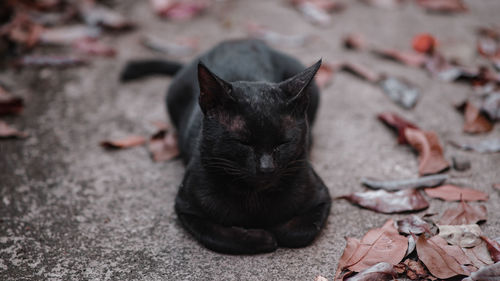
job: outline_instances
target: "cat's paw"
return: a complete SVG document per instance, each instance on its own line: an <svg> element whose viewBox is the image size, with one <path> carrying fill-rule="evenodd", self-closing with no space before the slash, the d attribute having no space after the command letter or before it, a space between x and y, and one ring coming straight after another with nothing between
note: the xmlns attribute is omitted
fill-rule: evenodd
<svg viewBox="0 0 500 281"><path fill-rule="evenodd" d="M237 227L233 227L234 230L239 233L240 237L239 238L241 249L243 253L253 254L256 253L263 253L272 252L277 249L278 244L274 236L271 232L261 229L248 229Z"/></svg>

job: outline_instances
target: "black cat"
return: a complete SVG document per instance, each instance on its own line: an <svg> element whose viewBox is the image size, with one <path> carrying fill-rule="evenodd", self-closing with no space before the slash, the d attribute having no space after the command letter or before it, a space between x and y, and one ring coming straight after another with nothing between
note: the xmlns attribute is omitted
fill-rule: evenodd
<svg viewBox="0 0 500 281"><path fill-rule="evenodd" d="M220 252L235 254L251 254L274 251L278 247L301 247L309 245L319 233L329 213L331 201L327 188L308 162L308 154L310 139L310 127L315 119L319 98L319 90L312 80L322 61L304 70L303 65L289 56L272 49L262 42L254 40L240 40L221 43L178 72L172 82L167 95L167 106L171 119L178 131L181 154L187 169L176 199L175 209L182 226L207 248Z"/></svg>

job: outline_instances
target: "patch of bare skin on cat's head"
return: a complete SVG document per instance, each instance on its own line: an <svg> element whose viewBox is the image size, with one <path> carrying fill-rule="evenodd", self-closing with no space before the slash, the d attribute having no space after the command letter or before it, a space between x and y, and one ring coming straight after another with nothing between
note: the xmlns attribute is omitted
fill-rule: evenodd
<svg viewBox="0 0 500 281"><path fill-rule="evenodd" d="M242 116L238 115L236 116L232 116L225 114L221 115L223 116L219 116L219 120L221 124L225 126L225 128L229 131L236 132L241 131L245 128L245 124L246 124Z"/></svg>

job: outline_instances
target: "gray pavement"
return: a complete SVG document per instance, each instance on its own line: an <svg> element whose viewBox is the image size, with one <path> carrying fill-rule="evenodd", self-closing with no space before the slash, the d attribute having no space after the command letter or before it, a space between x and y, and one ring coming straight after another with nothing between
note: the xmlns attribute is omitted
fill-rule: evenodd
<svg viewBox="0 0 500 281"><path fill-rule="evenodd" d="M417 177L417 157L409 147L396 145L395 137L375 117L377 113L389 110L399 113L425 129L436 131L444 144L446 158L462 156L472 161L472 168L466 172L451 171L449 182L472 187L490 193L490 199L487 203L489 220L481 226L486 236L495 237L500 235L500 193L491 188L491 183L500 181L500 154L481 154L459 151L444 142L449 140L474 141L490 137L500 137L500 124L488 135L469 136L462 133L463 117L451 106L473 93L469 86L442 82L431 78L423 71L379 59L367 53L351 52L341 49L341 36L349 32L362 32L375 46L411 49L410 40L417 32L430 32L438 38L444 51L458 55L469 63L475 62L475 28L499 22L500 2L495 0L467 1L471 11L458 15L431 15L409 2L396 10L371 8L357 1L344 1L349 5L343 13L333 15L332 24L323 29L311 25L283 1L236 1L233 9L222 21L210 13L185 23L165 22L152 15L148 1L124 1L117 8L138 22L140 28L130 33L105 38L119 49L117 59L94 59L90 66L65 70L42 69L4 70L0 72L0 80L12 87L12 91L24 97L27 105L23 116L5 119L32 135L27 140L0 140L0 280L312 280L319 274L332 279L347 236L361 237L370 228L381 226L387 219L405 216L377 214L342 201L335 201L325 229L313 245L302 249L280 249L273 253L253 256L233 256L214 253L202 247L181 228L173 209L174 198L184 170L181 160L154 164L143 147L113 152L105 151L97 144L105 138L126 136L132 133L148 135L154 131L152 121L165 119L164 94L171 79L157 77L126 84L118 83L118 73L128 59L153 56L137 42L146 33L167 38L198 37L203 51L224 39L245 37L245 23L250 20L264 24L277 31L290 34L311 33L316 38L303 48L279 48L309 64L321 57L326 61L345 59L365 64L375 70L404 77L418 85L424 94L415 109L406 111L391 102L379 89L348 74L336 74L332 85L323 91L319 115L313 131L315 141L312 152L312 163L329 188L333 197L365 189L359 184L362 177L391 179ZM424 212L439 213L453 204L430 199L431 207Z"/></svg>

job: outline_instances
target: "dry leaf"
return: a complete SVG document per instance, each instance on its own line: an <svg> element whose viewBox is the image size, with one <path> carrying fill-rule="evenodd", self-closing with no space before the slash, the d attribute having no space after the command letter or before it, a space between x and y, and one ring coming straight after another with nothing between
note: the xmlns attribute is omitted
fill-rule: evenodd
<svg viewBox="0 0 500 281"><path fill-rule="evenodd" d="M450 167L450 163L443 157L443 150L436 133L431 131L424 131L416 129L408 128L404 132L406 138L412 147L413 147L418 151L419 155L419 174L422 175L438 173Z"/></svg>
<svg viewBox="0 0 500 281"><path fill-rule="evenodd" d="M116 55L116 49L97 40L86 38L88 39L83 39L75 41L73 45L75 49L83 53L91 55L96 55L112 57Z"/></svg>
<svg viewBox="0 0 500 281"><path fill-rule="evenodd" d="M22 57L16 64L22 67L62 67L62 68L66 67L77 66L82 65L87 63L87 61L81 58L69 56L63 56L41 55L28 55Z"/></svg>
<svg viewBox="0 0 500 281"><path fill-rule="evenodd" d="M431 35L427 33L423 33L415 36L412 41L412 46L414 50L420 53L432 54L434 51L436 47L437 43L435 38Z"/></svg>
<svg viewBox="0 0 500 281"><path fill-rule="evenodd" d="M444 13L452 13L463 12L467 11L467 7L465 5L462 1L463 0L417 0L417 4L429 12Z"/></svg>
<svg viewBox="0 0 500 281"><path fill-rule="evenodd" d="M349 265L348 261L349 262L355 253L358 249L360 245L360 240L355 238L347 237L345 237L346 241L346 246L342 255L339 260L334 280L339 280L341 275L344 270Z"/></svg>
<svg viewBox="0 0 500 281"><path fill-rule="evenodd" d="M313 280L316 281L329 281L324 277L319 275Z"/></svg>
<svg viewBox="0 0 500 281"><path fill-rule="evenodd" d="M417 211L422 210L428 207L428 203L418 190L414 189L407 189L396 192L388 192L383 190L360 192L353 193L349 195L338 197L340 199L346 199L352 203L360 205L362 207L381 213L395 213L411 211Z"/></svg>
<svg viewBox="0 0 500 281"><path fill-rule="evenodd" d="M327 87L331 82L333 77L334 70L333 66L326 63L323 63L318 70L315 76L315 80L318 86L318 87L322 89Z"/></svg>
<svg viewBox="0 0 500 281"><path fill-rule="evenodd" d="M420 67L424 65L427 59L426 55L420 53L416 53L404 52L393 49L375 49L371 51L381 57L399 62L406 65L414 67Z"/></svg>
<svg viewBox="0 0 500 281"><path fill-rule="evenodd" d="M101 26L105 28L117 30L124 30L132 28L136 25L119 13L114 10L104 6L95 4L95 2L91 1L82 1L79 10L81 16L87 25L94 26Z"/></svg>
<svg viewBox="0 0 500 281"><path fill-rule="evenodd" d="M20 131L10 126L6 123L5 122L0 120L0 138L24 138L28 137L28 134Z"/></svg>
<svg viewBox="0 0 500 281"><path fill-rule="evenodd" d="M375 189L384 189L389 191L393 191L405 189L409 189L425 187L431 187L436 186L443 183L444 181L448 179L448 175L440 174L438 175L424 176L424 177L413 179L396 180L388 181L379 181L371 179L366 178L362 178L362 184L368 187Z"/></svg>
<svg viewBox="0 0 500 281"><path fill-rule="evenodd" d="M438 187L432 188L428 188L424 189L425 193L430 197L434 198L438 198L447 201L458 201L462 200L467 201L484 201L488 200L488 194L485 193L476 189L460 187L452 185L444 185Z"/></svg>
<svg viewBox="0 0 500 281"><path fill-rule="evenodd" d="M349 277L343 280L350 281L358 281L387 280L392 280L396 277L396 273L393 268L392 264L385 262L380 262L360 272L352 277Z"/></svg>
<svg viewBox="0 0 500 281"><path fill-rule="evenodd" d="M491 257L486 244L483 240L479 240L479 244L473 247L469 248L462 248L462 249L471 262L472 265L477 268L481 268L485 266L490 265L494 263Z"/></svg>
<svg viewBox="0 0 500 281"><path fill-rule="evenodd" d="M463 248L469 248L477 246L481 243L480 237L482 233L481 230L477 224L472 224L468 225L439 225L439 236L446 240L450 244L459 246Z"/></svg>
<svg viewBox="0 0 500 281"><path fill-rule="evenodd" d="M440 245L436 243L440 236L434 236L432 240L430 239L426 239L425 235L419 235L417 242L417 253L420 260L424 263L431 274L439 278L446 279L458 275L469 275L464 270L459 262L455 257L451 255L444 249ZM446 241L443 240L445 245Z"/></svg>
<svg viewBox="0 0 500 281"><path fill-rule="evenodd" d="M480 221L485 221L487 218L487 210L485 206L481 205L474 206L467 204L465 201L461 201L457 207L447 209L438 224L445 225L455 225L472 224L476 223Z"/></svg>
<svg viewBox="0 0 500 281"><path fill-rule="evenodd" d="M488 118L490 120L495 121L499 121L500 119L500 92L494 92L492 93L486 97L481 106L480 111L485 114Z"/></svg>
<svg viewBox="0 0 500 281"><path fill-rule="evenodd" d="M377 82L387 96L394 102L406 109L410 109L415 106L419 98L420 94L420 90L415 86L411 83L402 78L390 77L386 77Z"/></svg>
<svg viewBox="0 0 500 281"><path fill-rule="evenodd" d="M449 143L456 147L465 150L471 150L482 153L500 152L500 138L496 139L489 139L485 140L472 144L460 144L453 141Z"/></svg>
<svg viewBox="0 0 500 281"><path fill-rule="evenodd" d="M24 102L22 98L14 96L11 94L5 89L0 85L0 116L3 115L16 115L21 113L24 108Z"/></svg>
<svg viewBox="0 0 500 281"><path fill-rule="evenodd" d="M499 280L500 272L500 262L495 263L495 264L487 266L484 267L475 272L471 273L470 277L463 280L466 281L470 280L477 281L495 281Z"/></svg>
<svg viewBox="0 0 500 281"><path fill-rule="evenodd" d="M466 102L458 106L457 109L464 112L464 116L465 122L463 128L464 132L474 134L488 132L493 129L493 124L489 121L487 117L483 115L480 111L472 102L466 100Z"/></svg>
<svg viewBox="0 0 500 281"><path fill-rule="evenodd" d="M354 63L347 62L343 62L340 69L347 72L351 73L360 78L369 81L367 82L375 83L379 81L381 77L381 75L375 72L363 65Z"/></svg>
<svg viewBox="0 0 500 281"><path fill-rule="evenodd" d="M161 130L154 134L151 138L149 142L149 149L155 162L161 162L170 160L176 158L180 153L178 149L177 141L177 137L173 130L167 128L166 130Z"/></svg>
<svg viewBox="0 0 500 281"><path fill-rule="evenodd" d="M500 243L494 240L492 240L485 236L481 236L481 238L486 244L488 250L490 254L493 261L495 262L499 262L500 260Z"/></svg>
<svg viewBox="0 0 500 281"><path fill-rule="evenodd" d="M419 129L417 126L394 113L388 112L384 112L380 114L379 113L378 117L382 122L392 129L397 132L398 136L398 143L400 144L404 144L408 143L406 137L403 131L407 128Z"/></svg>
<svg viewBox="0 0 500 281"><path fill-rule="evenodd" d="M68 45L78 40L87 39L97 39L100 34L100 30L98 28L94 28L83 25L71 25L73 26L68 26L52 28L44 29L44 30L40 37L40 42L47 44L64 45Z"/></svg>
<svg viewBox="0 0 500 281"><path fill-rule="evenodd" d="M343 38L343 44L345 48L354 50L358 50L366 48L367 43L363 35L356 33L352 33L347 35Z"/></svg>
<svg viewBox="0 0 500 281"><path fill-rule="evenodd" d="M430 227L428 223L418 216L414 215L398 221L397 222L398 230L400 233L411 234L421 234L425 232L429 232L430 234Z"/></svg>
<svg viewBox="0 0 500 281"><path fill-rule="evenodd" d="M412 280L428 280L426 279L429 275L429 273L422 263L418 260L406 259L405 261L401 263L395 267L399 269L398 272L399 274L407 277Z"/></svg>
<svg viewBox="0 0 500 281"><path fill-rule="evenodd" d="M134 135L123 138L112 140L107 140L103 141L100 143L104 148L109 149L117 149L128 148L138 146L144 144L146 141L145 137Z"/></svg>
<svg viewBox="0 0 500 281"><path fill-rule="evenodd" d="M197 51L199 43L197 39L193 38L188 38L180 39L175 41L165 40L152 36L147 36L140 42L145 46L152 50L156 51L169 56L173 56L177 57L188 56L193 54Z"/></svg>
<svg viewBox="0 0 500 281"><path fill-rule="evenodd" d="M388 220L382 228L373 229L367 232L360 242L353 254L345 263L345 268L346 268L352 271L359 272L368 268L380 262L386 262L392 265L396 265L402 260L406 253L408 242L407 238L401 235L399 235L397 230L394 226L393 220ZM343 270L344 268L339 268Z"/></svg>
<svg viewBox="0 0 500 281"><path fill-rule="evenodd" d="M150 0L151 4L155 13L162 17L174 20L189 20L203 13L211 4L211 0L190 0L186 1L174 0Z"/></svg>
<svg viewBox="0 0 500 281"><path fill-rule="evenodd" d="M500 191L500 183L494 183L492 186L493 188L499 191Z"/></svg>

